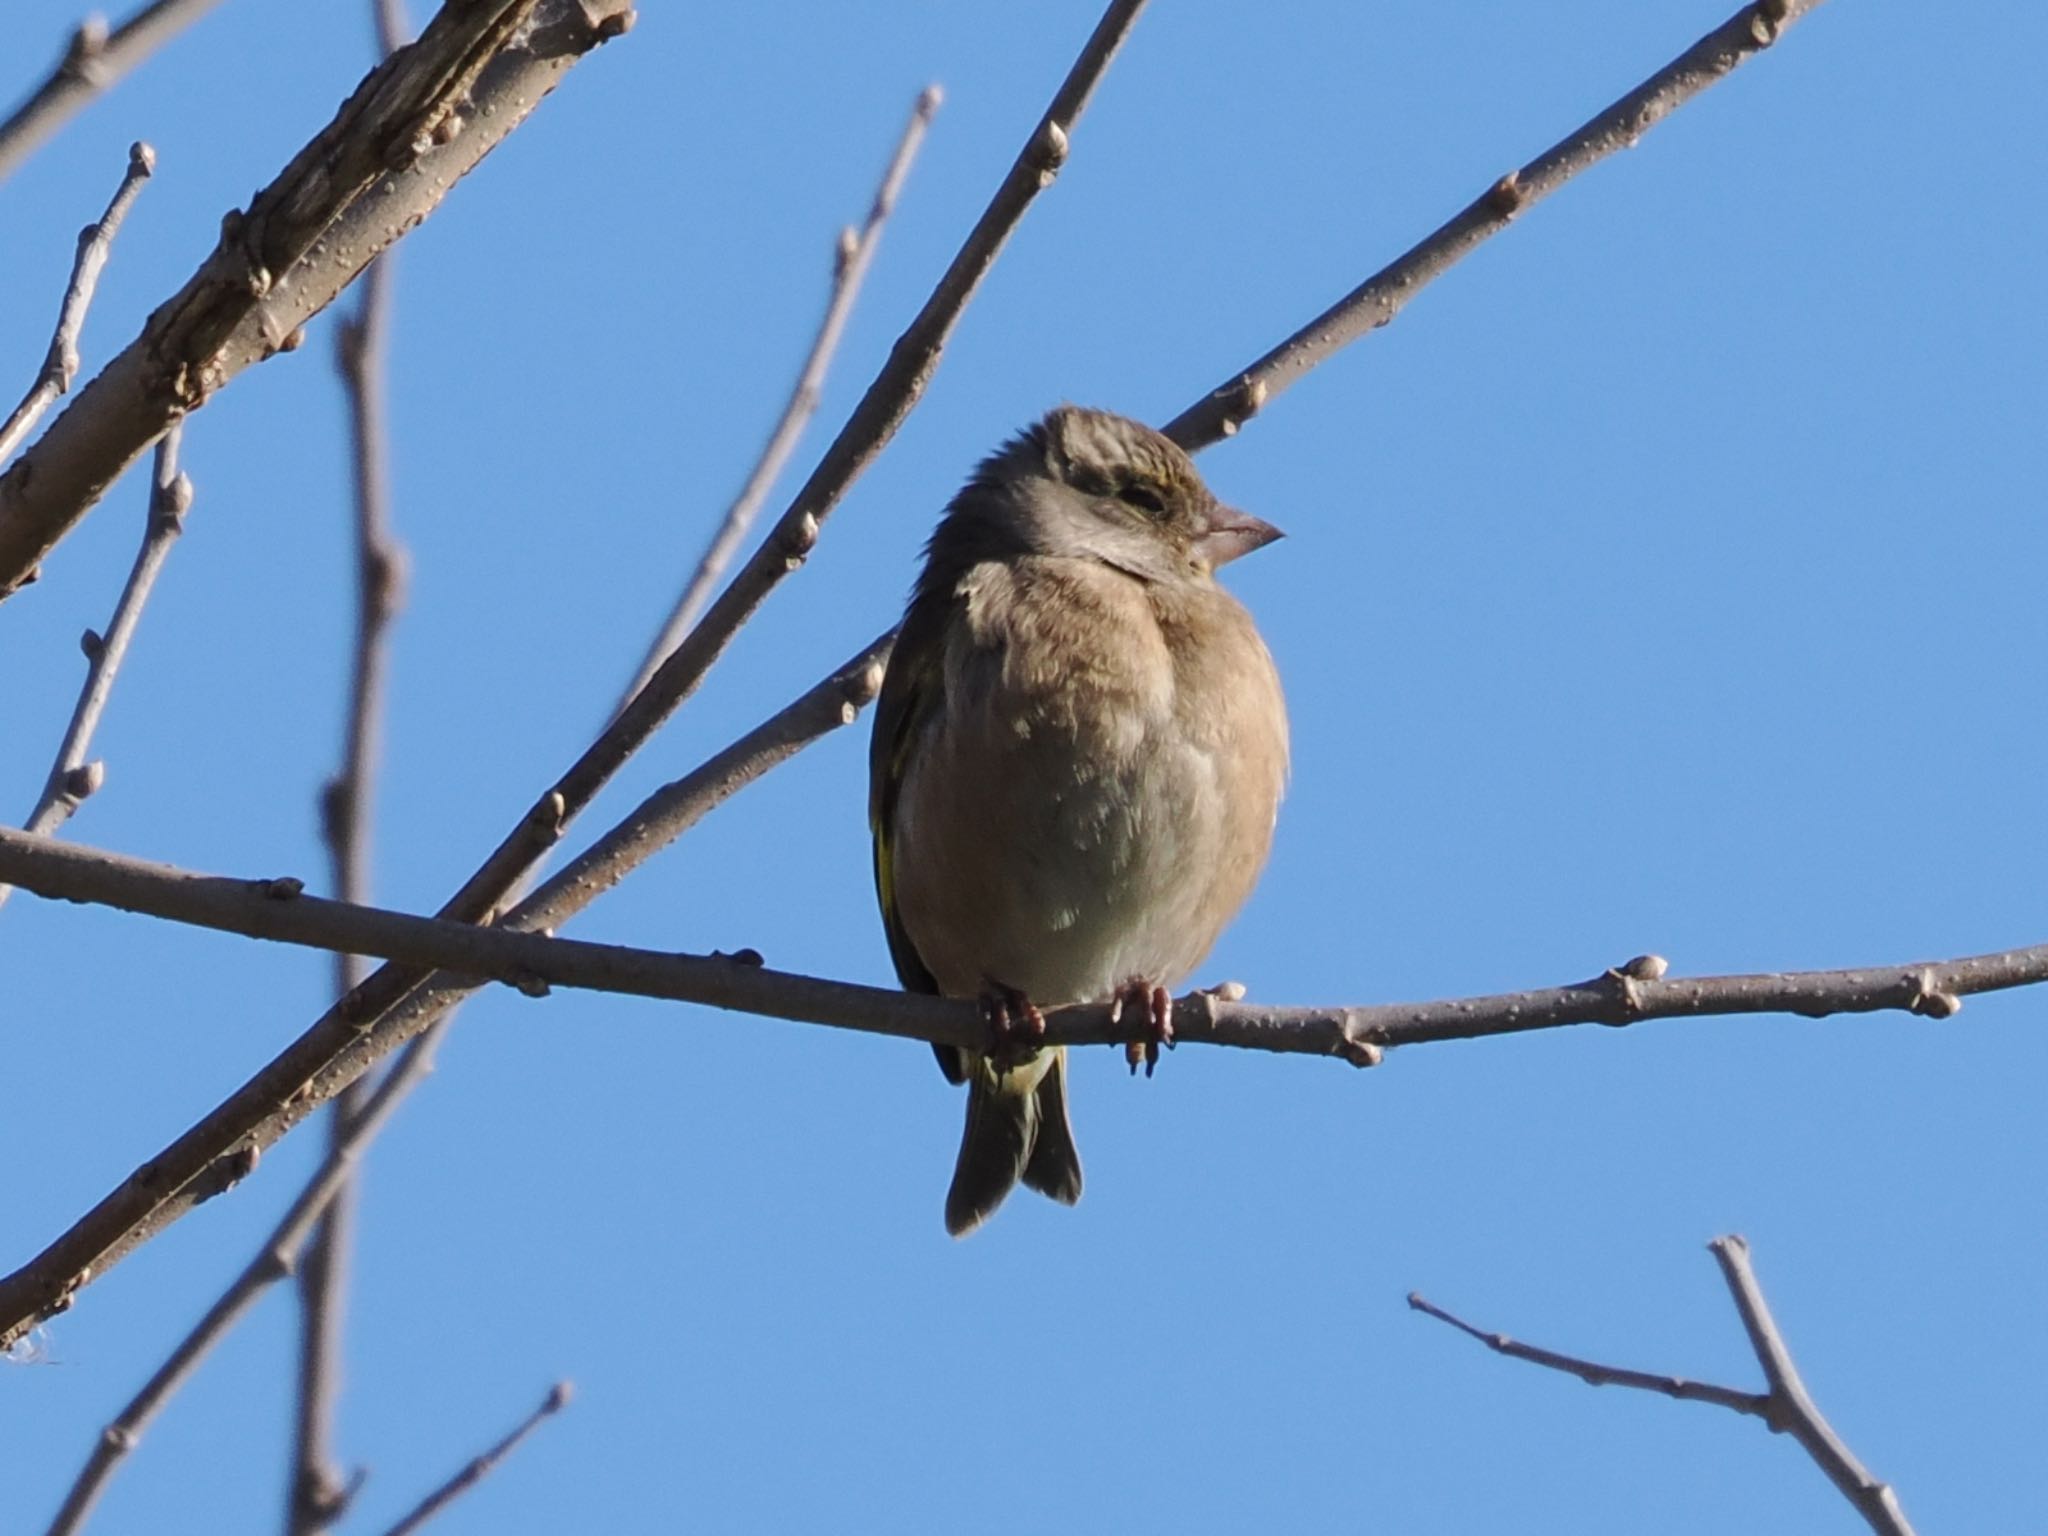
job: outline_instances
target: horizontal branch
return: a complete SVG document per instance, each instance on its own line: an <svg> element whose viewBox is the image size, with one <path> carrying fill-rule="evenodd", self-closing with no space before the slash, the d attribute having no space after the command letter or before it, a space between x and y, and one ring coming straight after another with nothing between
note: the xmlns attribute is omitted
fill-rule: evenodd
<svg viewBox="0 0 2048 1536"><path fill-rule="evenodd" d="M310 896L296 878L240 879L205 875L0 828L0 878L46 898L90 903L250 937L375 956L464 978L499 981L535 997L559 986L678 1001L882 1035L974 1048L986 1042L986 1026L974 1004L773 971L741 957L695 955L563 939L503 926L487 928ZM1808 1016L1893 1010L1950 1018L1966 994L2048 981L2048 944L1994 954L1904 966L1670 979L1657 957L1642 957L1591 980L1562 987L1435 1002L1326 1007L1277 1007L1240 1002L1197 990L1176 1005L1176 1041L1335 1057L1375 1065L1383 1048L1584 1024L1624 1025L1656 1018L1785 1012ZM1047 1012L1047 1040L1054 1045L1121 1044L1149 1038L1144 1020L1114 1020L1107 1005L1085 1005Z"/></svg>
<svg viewBox="0 0 2048 1536"><path fill-rule="evenodd" d="M434 210L459 178L511 132L579 57L629 26L629 0L449 0L420 37L372 71L336 115L248 205L224 219L218 245L182 289L152 314L139 337L102 370L0 479L0 601L33 578L40 561L168 426L249 366L296 344L300 326L337 296L378 253Z"/></svg>
<svg viewBox="0 0 2048 1536"><path fill-rule="evenodd" d="M36 149L95 96L108 89L168 39L209 11L220 0L154 0L110 32L103 17L93 13L78 25L55 68L0 125L0 182L18 168Z"/></svg>
<svg viewBox="0 0 2048 1536"><path fill-rule="evenodd" d="M1766 0L1743 6L1735 15L1661 70L1519 170L1509 171L1460 213L1248 367L1174 418L1161 430L1192 453L1229 435L1299 378L1354 341L1391 321L1417 292L1510 223L1521 212L1612 153L1632 147L1648 129L1777 39L1789 25L1819 5L1822 0Z"/></svg>

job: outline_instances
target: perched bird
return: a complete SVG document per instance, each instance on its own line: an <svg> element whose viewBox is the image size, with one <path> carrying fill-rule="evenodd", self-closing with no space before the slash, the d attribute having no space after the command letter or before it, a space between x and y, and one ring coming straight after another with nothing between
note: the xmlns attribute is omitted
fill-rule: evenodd
<svg viewBox="0 0 2048 1536"><path fill-rule="evenodd" d="M987 459L949 506L930 541L880 693L872 735L870 811L879 902L896 971L907 990L979 999L992 1033L988 1052L934 1047L948 1080L968 1085L965 1131L945 1209L948 1232L962 1236L987 1219L1018 1181L1067 1205L1079 1200L1083 1177L1068 1118L1065 1050L1034 1047L1045 1026L1039 1007L1101 1000L1142 1009L1148 1019L1147 1071L1171 1033L1170 987L1198 965L1252 889L1268 851L1288 767L1288 727L1276 669L1247 611L1214 581L1214 569L1281 536L1274 526L1216 502L1183 449L1141 423L1099 411L1062 406Z"/></svg>

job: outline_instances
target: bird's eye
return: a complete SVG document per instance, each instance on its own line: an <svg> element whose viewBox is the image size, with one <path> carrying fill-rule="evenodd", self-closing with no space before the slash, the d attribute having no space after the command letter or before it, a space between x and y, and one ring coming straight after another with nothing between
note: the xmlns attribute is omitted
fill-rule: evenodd
<svg viewBox="0 0 2048 1536"><path fill-rule="evenodd" d="M1126 504L1152 517L1162 516L1166 510L1163 498L1155 488L1143 482L1132 481L1124 483L1117 490L1117 497Z"/></svg>

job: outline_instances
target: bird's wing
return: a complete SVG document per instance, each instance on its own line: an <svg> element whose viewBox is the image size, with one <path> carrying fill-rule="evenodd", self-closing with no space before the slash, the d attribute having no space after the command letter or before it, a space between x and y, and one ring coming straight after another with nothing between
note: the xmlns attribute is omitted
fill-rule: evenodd
<svg viewBox="0 0 2048 1536"><path fill-rule="evenodd" d="M892 959L901 984L909 991L936 994L938 985L903 926L896 894L894 846L898 799L911 756L924 729L944 706L945 627L959 600L953 593L929 592L911 605L892 651L876 707L870 754L870 813L876 889Z"/></svg>

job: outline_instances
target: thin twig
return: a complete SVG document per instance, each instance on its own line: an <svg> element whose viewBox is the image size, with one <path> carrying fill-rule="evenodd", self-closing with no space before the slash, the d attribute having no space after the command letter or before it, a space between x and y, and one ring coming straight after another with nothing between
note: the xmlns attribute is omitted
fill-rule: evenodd
<svg viewBox="0 0 2048 1536"><path fill-rule="evenodd" d="M541 1403L513 1430L494 1445L473 1459L388 1530L385 1536L411 1536L450 1503L477 1485L480 1481L548 1418L561 1411L572 1398L572 1387L568 1381L555 1383Z"/></svg>
<svg viewBox="0 0 2048 1536"><path fill-rule="evenodd" d="M306 896L297 880L212 877L0 828L0 873L41 896L115 908L248 937L380 955L399 963L449 972L464 991L491 979L539 997L556 985L693 1003L864 1032L972 1048L986 1041L986 1024L974 1004L783 973L725 956L702 956L554 938L539 930L554 911L596 893L583 865L566 869L504 922L489 928ZM1570 986L1425 1003L1321 1007L1268 1007L1192 991L1176 1005L1176 1040L1342 1058L1361 1066L1376 1064L1385 1048L1584 1024L1623 1025L1658 1018L1789 1012L1809 1016L1896 1010L1945 1019L1960 1009L1962 995L2048 983L2048 944L1951 960L1853 969L1639 980L1622 969ZM1044 1039L1054 1045L1129 1043L1143 1038L1144 1020L1114 1020L1107 1004L1049 1010Z"/></svg>
<svg viewBox="0 0 2048 1536"><path fill-rule="evenodd" d="M819 403L826 374L873 259L882 231L942 96L936 85L921 92L860 231L844 230L836 247L832 284L826 309L790 396L760 456L704 552L696 569L616 707L622 711L689 630L781 473Z"/></svg>
<svg viewBox="0 0 2048 1536"><path fill-rule="evenodd" d="M320 817L334 891L341 900L369 900L370 821L381 742L382 700L391 628L401 603L403 552L391 531L383 351L389 326L391 268L388 254L370 263L356 310L342 318L335 332L335 365L343 383L350 421L356 610L341 768L321 792ZM345 1322L347 1262L352 1240L356 1185L352 1178L336 1193L308 1246L297 1280L300 1314L298 1381L286 1523L290 1536L314 1536L343 1517L359 1478L344 1477L330 1452L340 1384L341 1335ZM399 0L374 0L372 11L381 59L402 46L406 25ZM367 1080L359 1080L338 1096L328 1117L330 1148L340 1143L370 1091ZM335 955L335 994L342 997L361 981L369 968L358 955Z"/></svg>
<svg viewBox="0 0 2048 1536"><path fill-rule="evenodd" d="M180 534L194 495L191 480L178 467L181 428L173 426L158 443L143 537L138 554L104 633L86 631L81 643L88 661L85 681L42 793L23 826L30 834L54 834L104 782L104 763L88 760L89 750L143 609L171 547ZM13 888L0 882L0 906L5 904Z"/></svg>
<svg viewBox="0 0 2048 1536"><path fill-rule="evenodd" d="M127 166L118 189L101 218L80 231L73 266L53 337L35 384L0 429L0 466L5 464L51 404L70 389L80 367L79 337L101 273L111 253L111 244L142 185L155 171L155 150L139 141L131 146Z"/></svg>
<svg viewBox="0 0 2048 1536"><path fill-rule="evenodd" d="M1485 1331L1412 1291L1407 1298L1409 1307L1445 1323L1475 1339L1494 1352L1576 1377L1592 1386L1619 1386L1661 1394L1678 1400L1704 1402L1742 1414L1768 1418L1769 1396L1671 1375L1664 1375L1609 1365L1523 1343L1501 1333Z"/></svg>
<svg viewBox="0 0 2048 1536"><path fill-rule="evenodd" d="M402 1099L432 1068L432 1051L424 1051L406 1058L385 1078L341 1141L331 1149L315 1178L302 1190L254 1258L119 1415L105 1429L49 1529L49 1536L68 1536L79 1529L118 1463L134 1448L152 1420L205 1355L266 1288L290 1273L304 1241L335 1191L345 1183L356 1160ZM253 1170L256 1159L249 1157L237 1176Z"/></svg>
<svg viewBox="0 0 2048 1536"><path fill-rule="evenodd" d="M219 0L154 0L110 32L103 17L91 15L78 25L55 69L0 125L0 182L18 168L32 153L85 104L117 82L164 42L212 8Z"/></svg>
<svg viewBox="0 0 2048 1536"><path fill-rule="evenodd" d="M1300 377L1354 341L1391 321L1419 291L1525 210L1592 165L1636 143L1657 122L1778 39L1791 24L1818 6L1822 0L1766 0L1747 5L1659 72L1519 170L1508 172L1459 214L1218 389L1198 400L1161 430L1192 452L1230 435Z"/></svg>
<svg viewBox="0 0 2048 1536"><path fill-rule="evenodd" d="M1914 1536L1892 1487L1874 1478L1829 1425L1806 1390L1763 1295L1752 1266L1746 1239L1732 1234L1714 1240L1708 1245L1719 1265L1769 1386L1771 1428L1791 1434L1878 1536Z"/></svg>
<svg viewBox="0 0 2048 1536"><path fill-rule="evenodd" d="M250 366L297 344L303 323L330 303L376 255L430 215L461 177L516 128L575 62L631 26L631 0L470 0L443 6L419 38L369 74L338 113L247 206L224 219L219 243L181 290L154 311L143 332L90 381L0 480L0 601L33 578L39 562L164 430Z"/></svg>
<svg viewBox="0 0 2048 1536"><path fill-rule="evenodd" d="M1749 1259L1747 1240L1733 1234L1710 1242L1769 1387L1759 1393L1604 1364L1526 1344L1478 1328L1411 1291L1408 1306L1453 1327L1498 1353L1579 1378L1592 1386L1610 1385L1654 1392L1681 1400L1703 1402L1764 1420L1773 1431L1791 1434L1878 1536L1915 1536L1892 1489L1871 1476L1827 1423L1808 1394L1766 1304Z"/></svg>

